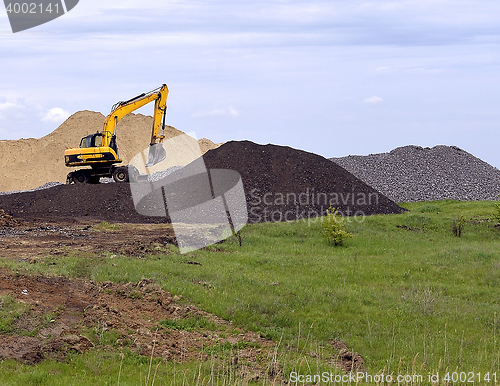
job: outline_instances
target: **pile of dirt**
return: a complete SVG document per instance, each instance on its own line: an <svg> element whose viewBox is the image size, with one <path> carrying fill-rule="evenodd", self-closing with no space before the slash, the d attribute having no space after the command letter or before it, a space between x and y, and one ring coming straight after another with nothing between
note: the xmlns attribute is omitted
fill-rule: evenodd
<svg viewBox="0 0 500 386"><path fill-rule="evenodd" d="M455 146L448 146L440 145L430 148L425 148L411 145L397 148L387 153L372 154L365 156L352 155L345 157L330 159L396 202L407 202L452 199L465 201L470 200L496 200L500 190L500 170L492 166L462 149Z"/></svg>
<svg viewBox="0 0 500 386"><path fill-rule="evenodd" d="M167 223L171 220L167 217L154 217L141 215L135 209L131 194L130 185L125 183L109 183L107 184L97 184L59 185L52 188L0 196L0 207L17 219L32 220L38 219L63 221L88 220L98 220L112 222L139 223Z"/></svg>
<svg viewBox="0 0 500 386"><path fill-rule="evenodd" d="M0 227L16 227L21 225L21 222L17 220L10 215L6 213L3 209L0 209Z"/></svg>
<svg viewBox="0 0 500 386"><path fill-rule="evenodd" d="M70 147L77 147L82 137L102 130L105 118L101 113L89 111L81 111L72 115L53 132L39 139L0 140L0 164L2 168L0 172L0 191L11 191L24 190L36 188L49 181L66 182L66 176L71 169L66 167L64 161L64 151ZM137 114L128 114L117 125L117 139L119 154L125 165L129 162L131 158L149 146L153 117ZM200 146L203 152L218 146L206 138L199 140ZM170 126L166 126L165 135L167 139L184 133Z"/></svg>
<svg viewBox="0 0 500 386"><path fill-rule="evenodd" d="M339 353L330 359L330 363L343 370L347 372L357 372L359 371L364 372L366 371L364 358L358 353L350 351L347 345L343 342L339 340L329 340L329 342L333 348Z"/></svg>
<svg viewBox="0 0 500 386"><path fill-rule="evenodd" d="M84 352L103 345L102 338L106 331L113 331L117 338L115 345L118 349L128 347L137 354L156 357L179 362L190 360L208 360L207 348L228 344L234 345L234 356L239 358L239 366L247 365L259 371L257 358L265 356L274 344L255 333L238 330L226 321L190 305L184 305L179 302L182 297L174 296L158 287L151 279L144 279L137 283L115 284L110 282L100 283L56 277L13 275L4 272L0 277L0 295L4 296L0 301L0 312L8 314L14 300L24 305L21 315L9 324L4 323L4 333L0 335L0 360L12 358L29 364L33 364L49 358L63 360L68 351ZM197 328L189 328L189 322L198 321ZM238 334L226 334L229 329Z"/></svg>
<svg viewBox="0 0 500 386"><path fill-rule="evenodd" d="M229 169L237 171L241 175L246 195L249 222L272 222L314 218L325 213L330 206L337 207L344 215L359 216L378 214L400 213L404 210L386 197L339 166L323 157L303 151L276 145L260 145L247 141L232 141L208 152L203 156L207 169ZM43 190L0 196L0 207L21 219L97 219L116 222L143 223L164 223L170 221L168 217L155 217L139 215L136 211L131 197L130 184L113 184L83 185L62 185Z"/></svg>
<svg viewBox="0 0 500 386"><path fill-rule="evenodd" d="M400 213L404 210L382 194L357 178L343 168L323 157L315 154L287 147L269 144L261 145L248 141L231 141L205 154L204 159L208 169L231 169L240 173L246 194L249 222L271 222L304 219L323 215L330 206L337 207L342 214L353 216Z"/></svg>

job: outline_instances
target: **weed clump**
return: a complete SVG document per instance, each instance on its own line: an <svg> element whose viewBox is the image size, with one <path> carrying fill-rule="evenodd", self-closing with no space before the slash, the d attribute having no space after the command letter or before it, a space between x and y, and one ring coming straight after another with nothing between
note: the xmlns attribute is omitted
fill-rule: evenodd
<svg viewBox="0 0 500 386"><path fill-rule="evenodd" d="M495 209L496 211L494 215L494 219L498 222L496 223L500 223L500 203L496 202L498 203L495 203ZM500 199L500 194L498 196Z"/></svg>
<svg viewBox="0 0 500 386"><path fill-rule="evenodd" d="M117 224L106 222L108 221L102 221L101 223L95 226L96 229L104 231L109 230L116 230L121 228L121 226Z"/></svg>
<svg viewBox="0 0 500 386"><path fill-rule="evenodd" d="M329 244L333 243L334 246L342 245L344 240L345 240L354 236L345 230L345 220L343 216L338 213L338 208L329 207L326 212L326 214L323 218L322 224L323 226L323 234L325 238L327 238Z"/></svg>
<svg viewBox="0 0 500 386"><path fill-rule="evenodd" d="M464 216L460 216L455 220L453 222L452 227L452 231L453 235L457 237L461 237L463 229L466 223L466 219Z"/></svg>

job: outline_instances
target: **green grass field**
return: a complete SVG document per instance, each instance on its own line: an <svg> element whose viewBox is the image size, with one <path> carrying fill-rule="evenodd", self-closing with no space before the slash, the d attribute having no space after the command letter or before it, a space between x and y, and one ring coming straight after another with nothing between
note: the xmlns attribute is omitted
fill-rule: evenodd
<svg viewBox="0 0 500 386"><path fill-rule="evenodd" d="M364 358L367 372L371 374L422 374L424 379L438 371L442 379L446 372L490 373L492 381L477 384L494 384L492 374L496 372L500 379L500 228L495 227L493 202L460 202L448 200L434 202L401 204L410 211L399 215L378 215L347 223L348 230L355 236L338 247L330 246L323 236L320 221L247 225L242 231L243 244L239 246L236 238L182 256L173 250L143 259L122 256L94 258L89 265L87 256L48 257L38 264L7 261L4 265L23 272L40 272L53 275L88 276L95 280L121 282L138 281L142 278L152 278L166 291L183 296L184 300L232 322L237 326L255 331L276 342L286 379L290 372L315 373L321 370L336 371L323 359L309 364L310 352L321 352L324 359L333 351L328 340L339 339ZM44 374L57 374L61 384L77 380L69 364L43 363L33 368L7 361L1 364L0 384L52 384ZM120 356L107 353L101 363L108 367L100 378L92 369L102 352L72 356L71 362L78 370L83 384L117 384ZM148 360L130 356L123 363L121 384L145 384ZM178 366L181 375L191 367L190 377L179 376L173 382L174 369L162 366L155 384L204 384L192 374L204 372L198 363ZM466 220L461 237L454 236L452 229L454 221L462 215ZM219 384L230 383L223 376Z"/></svg>

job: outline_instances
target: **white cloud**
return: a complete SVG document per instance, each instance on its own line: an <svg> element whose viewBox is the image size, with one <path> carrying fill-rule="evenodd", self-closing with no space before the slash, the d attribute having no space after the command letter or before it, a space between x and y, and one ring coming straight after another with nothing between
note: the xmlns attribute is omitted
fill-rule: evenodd
<svg viewBox="0 0 500 386"><path fill-rule="evenodd" d="M51 109L46 113L42 119L42 121L45 121L58 123L62 122L70 116L69 112L61 108L57 107Z"/></svg>
<svg viewBox="0 0 500 386"><path fill-rule="evenodd" d="M26 106L18 101L14 102L8 101L0 102L0 120L7 121L17 119L21 119L25 118L25 111Z"/></svg>
<svg viewBox="0 0 500 386"><path fill-rule="evenodd" d="M384 100L380 97L376 96L371 96L373 97L365 98L367 99L363 100L363 103L368 104L376 104L384 102L382 101Z"/></svg>
<svg viewBox="0 0 500 386"><path fill-rule="evenodd" d="M239 117L240 113L231 105L226 108L218 108L210 110L203 111L199 111L191 115L192 118L200 118L214 116L222 116L235 117Z"/></svg>
<svg viewBox="0 0 500 386"><path fill-rule="evenodd" d="M0 103L0 111L4 111L14 109L25 108L25 106L16 103L10 102L3 102L5 103Z"/></svg>

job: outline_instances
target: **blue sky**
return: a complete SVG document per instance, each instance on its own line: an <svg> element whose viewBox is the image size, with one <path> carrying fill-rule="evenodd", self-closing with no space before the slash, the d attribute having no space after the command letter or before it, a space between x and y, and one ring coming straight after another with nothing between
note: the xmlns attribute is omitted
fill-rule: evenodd
<svg viewBox="0 0 500 386"><path fill-rule="evenodd" d="M79 4L66 15L41 26L12 34L4 8L0 12L0 140L43 136L54 130L68 115L81 110L92 110L108 114L113 104L167 83L170 88L167 123L185 132L195 131L198 137L206 137L218 142L247 139L260 143L285 145L317 153L327 157L384 152L403 145L433 146L439 144L458 146L500 168L499 135L500 107L500 3L489 1L426 1L356 1L239 1L80 0ZM140 112L149 115L153 108L147 105Z"/></svg>

